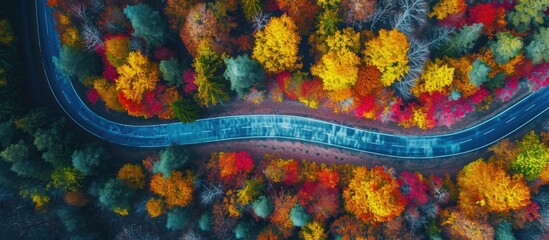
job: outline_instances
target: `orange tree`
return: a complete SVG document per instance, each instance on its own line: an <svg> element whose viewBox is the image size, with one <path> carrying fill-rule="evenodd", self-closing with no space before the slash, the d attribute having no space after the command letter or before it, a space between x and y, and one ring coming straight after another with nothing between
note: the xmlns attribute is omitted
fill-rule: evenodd
<svg viewBox="0 0 549 240"><path fill-rule="evenodd" d="M517 210L530 204L530 191L524 179L521 175L515 175L511 176L503 169L493 162L486 162L481 158L465 166L457 175L457 185L459 190L458 205L463 213L471 217L476 216L485 216L489 213L503 213L512 210Z"/></svg>
<svg viewBox="0 0 549 240"><path fill-rule="evenodd" d="M181 171L173 171L168 178L165 179L161 174L155 174L152 178L150 182L150 190L155 193L165 198L166 204L170 207L179 206L183 207L189 205L192 199L192 192L194 188L193 178L194 179L193 174L189 171L186 172L184 176Z"/></svg>
<svg viewBox="0 0 549 240"><path fill-rule="evenodd" d="M121 180L127 187L135 189L140 189L144 187L145 185L145 175L141 166L136 164L126 164L118 171L117 176L117 178Z"/></svg>

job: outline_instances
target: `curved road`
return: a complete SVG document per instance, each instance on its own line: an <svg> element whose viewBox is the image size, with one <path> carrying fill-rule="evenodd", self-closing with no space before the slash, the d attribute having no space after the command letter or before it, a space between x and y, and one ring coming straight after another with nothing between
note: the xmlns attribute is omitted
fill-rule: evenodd
<svg viewBox="0 0 549 240"><path fill-rule="evenodd" d="M545 112L549 107L549 89L545 88L529 95L514 105L490 119L473 127L457 132L443 135L421 136L393 135L363 130L318 120L294 116L278 115L244 115L202 119L190 124L175 123L154 125L128 125L110 121L96 114L88 108L77 94L70 80L56 71L51 56L59 54L60 45L49 7L45 7L45 0L36 0L36 16L39 48L41 52L41 58L48 82L57 100L66 113L81 127L100 138L117 144L135 147L159 147L243 139L289 139L309 142L391 157L417 159L434 158L452 156L466 153L486 147L507 136Z"/></svg>

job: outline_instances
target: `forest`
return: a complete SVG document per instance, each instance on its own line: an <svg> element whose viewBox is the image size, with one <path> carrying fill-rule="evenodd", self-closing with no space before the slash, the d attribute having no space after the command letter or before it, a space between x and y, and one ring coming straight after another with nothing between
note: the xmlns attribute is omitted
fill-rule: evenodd
<svg viewBox="0 0 549 240"><path fill-rule="evenodd" d="M214 1L180 0L152 1L120 0L49 0L62 46L60 54L53 59L59 71L74 78L75 83L86 87L80 94L92 105L98 105L102 111L113 113L119 112L148 119L177 119L187 123L196 120L209 108L229 102L239 103L250 102L260 106L265 100L285 105L288 101L297 101L311 109L325 108L333 110L334 114L348 114L359 118L425 130L437 127L450 127L474 111L486 111L491 105L504 103L523 93L537 90L549 84L547 79L549 35L547 12L549 2L545 0L466 1L462 0L240 0Z"/></svg>
<svg viewBox="0 0 549 240"><path fill-rule="evenodd" d="M483 158L473 159L454 176L424 175L418 172L398 171L386 166L361 166L345 164L326 164L304 159L294 159L272 154L253 156L245 149L234 151L212 150L209 158L202 158L183 145L150 151L150 155L140 161L129 162L119 158L103 143L91 140L75 139L76 132L64 118L44 107L38 108L26 105L21 93L21 74L17 72L18 61L6 61L17 58L16 39L7 20L0 21L2 51L0 94L2 98L0 132L0 213L4 234L25 239L164 239L168 238L189 239L471 239L546 239L549 226L549 132L528 132L514 140L505 139L489 148Z"/></svg>
<svg viewBox="0 0 549 240"><path fill-rule="evenodd" d="M335 0L257 1L140 1L124 0L86 1L48 0L54 8L63 47L55 61L59 68L88 89L85 96L91 104L103 104L107 111L123 111L130 115L151 118L175 118L188 123L199 117L200 109L234 98L260 102L265 96L278 101L299 101L310 107L328 107L362 117L393 121L405 127L430 128L442 123L437 117L442 108L454 115L460 109L486 108L491 101L506 101L522 88L539 89L547 84L547 40L546 1L489 2L472 5L463 1L339 1ZM185 145L150 150L147 157L135 161L119 153L118 147L87 136L57 110L31 102L29 80L25 79L17 26L0 2L0 122L0 227L2 235L17 239L296 239L549 239L549 132L545 129L522 131L484 150L481 157L469 158L469 162L455 175L431 175L408 171L397 171L391 167L324 163L309 159L295 159L272 153L256 156L246 149L231 150L213 149L204 157ZM443 46L450 51L434 59L426 59L426 70L419 71L415 81L411 52L415 44L427 44L424 55ZM443 30L423 40L422 24L434 24ZM422 12L406 3L422 3ZM298 45L294 48L272 48L289 45L286 40ZM478 87L468 81L481 77ZM402 17L405 9L411 11L408 19Z"/></svg>

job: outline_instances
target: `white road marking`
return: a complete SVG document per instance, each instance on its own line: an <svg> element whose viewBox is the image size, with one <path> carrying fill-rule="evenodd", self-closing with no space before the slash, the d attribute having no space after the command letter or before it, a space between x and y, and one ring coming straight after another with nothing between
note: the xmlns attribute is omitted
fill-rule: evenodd
<svg viewBox="0 0 549 240"><path fill-rule="evenodd" d="M496 129L492 129L488 131L484 133L482 134L485 135L495 130Z"/></svg>
<svg viewBox="0 0 549 240"><path fill-rule="evenodd" d="M288 125L280 125L280 128L289 129L290 129L292 128Z"/></svg>
<svg viewBox="0 0 549 240"><path fill-rule="evenodd" d="M516 118L516 116L506 121L505 123L508 123Z"/></svg>
<svg viewBox="0 0 549 240"><path fill-rule="evenodd" d="M300 129L303 131L307 131L312 132L313 130L305 128Z"/></svg>
<svg viewBox="0 0 549 240"><path fill-rule="evenodd" d="M227 131L232 129L230 128L223 128L225 129L221 129L221 131Z"/></svg>
<svg viewBox="0 0 549 240"><path fill-rule="evenodd" d="M251 126L244 126L240 128L244 129L248 129L253 127Z"/></svg>
<svg viewBox="0 0 549 240"><path fill-rule="evenodd" d="M189 135L193 133L191 132L184 132L186 133L181 133L181 135Z"/></svg>
<svg viewBox="0 0 549 240"><path fill-rule="evenodd" d="M531 106L526 109L525 108L525 113L527 111L536 105L537 104L532 104Z"/></svg>
<svg viewBox="0 0 549 240"><path fill-rule="evenodd" d="M471 139L467 139L469 140L461 141L460 144L462 144L473 140Z"/></svg>
<svg viewBox="0 0 549 240"><path fill-rule="evenodd" d="M211 130L204 130L200 132L204 133L209 133L213 131Z"/></svg>
<svg viewBox="0 0 549 240"><path fill-rule="evenodd" d="M347 140L357 142L357 140L349 138L344 138Z"/></svg>
<svg viewBox="0 0 549 240"><path fill-rule="evenodd" d="M78 112L79 115L87 121L89 119L84 115L82 113L82 112Z"/></svg>
<svg viewBox="0 0 549 240"><path fill-rule="evenodd" d="M403 147L405 146L399 145L394 145L394 144L390 146L395 147Z"/></svg>
<svg viewBox="0 0 549 240"><path fill-rule="evenodd" d="M67 95L66 95L65 91L62 91L62 93L65 97L66 98L68 103L71 104L71 102Z"/></svg>

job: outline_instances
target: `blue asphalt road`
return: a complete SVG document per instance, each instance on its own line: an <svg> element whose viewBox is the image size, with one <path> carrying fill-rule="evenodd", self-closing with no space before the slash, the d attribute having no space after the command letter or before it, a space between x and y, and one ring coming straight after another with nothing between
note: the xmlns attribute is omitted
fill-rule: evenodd
<svg viewBox="0 0 549 240"><path fill-rule="evenodd" d="M490 119L470 128L457 132L443 135L423 136L396 135L373 132L302 117L282 115L244 115L202 119L190 124L175 123L154 125L129 125L110 121L96 114L88 108L77 94L70 80L56 71L51 57L59 54L60 45L49 8L45 6L45 0L37 0L36 13L38 40L44 70L51 89L60 105L71 118L84 129L104 140L118 144L135 147L162 147L172 145L182 145L245 139L285 139L302 141L391 157L415 159L435 158L459 155L486 147L507 136L542 114L549 108L549 89L545 88L529 95L514 105Z"/></svg>

